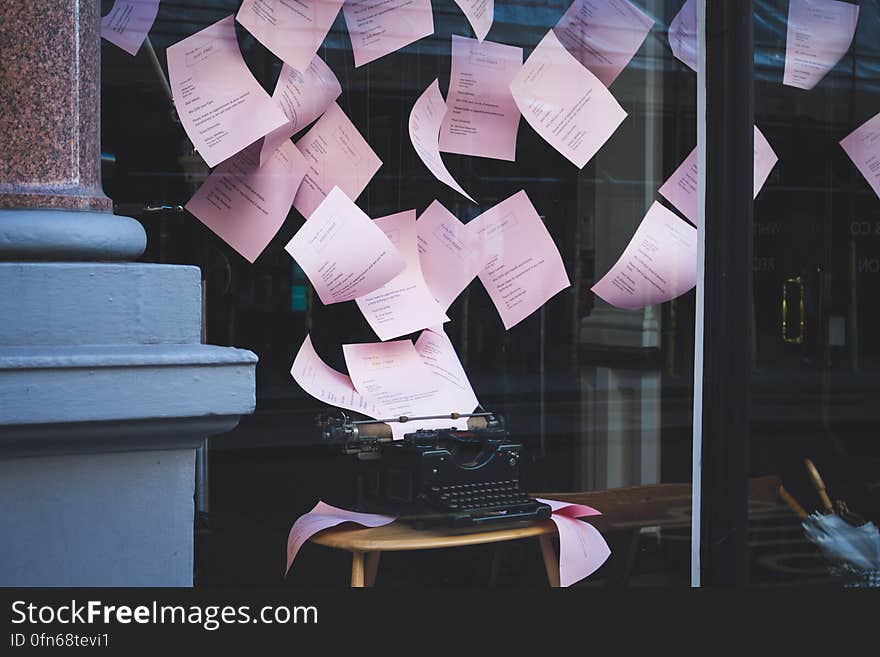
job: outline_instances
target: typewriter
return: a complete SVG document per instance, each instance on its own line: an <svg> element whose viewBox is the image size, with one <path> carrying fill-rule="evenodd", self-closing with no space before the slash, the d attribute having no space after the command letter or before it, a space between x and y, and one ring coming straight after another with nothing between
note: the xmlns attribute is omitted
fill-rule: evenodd
<svg viewBox="0 0 880 657"><path fill-rule="evenodd" d="M361 511L394 515L417 527L437 526L466 527L489 526L550 518L550 506L532 498L519 487L522 446L510 440L502 418L494 413L456 414L410 418L404 417L385 420L354 420L341 411L337 414L320 414L317 419L324 440L341 446L344 453L357 455L361 465L358 476L358 506ZM416 428L420 420L457 419L468 417L468 429L415 429L396 442L391 439L391 422L413 423Z"/></svg>

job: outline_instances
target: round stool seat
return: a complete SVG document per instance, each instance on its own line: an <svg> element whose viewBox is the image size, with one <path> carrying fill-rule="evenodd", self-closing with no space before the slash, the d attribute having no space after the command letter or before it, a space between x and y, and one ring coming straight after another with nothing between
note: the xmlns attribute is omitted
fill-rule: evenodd
<svg viewBox="0 0 880 657"><path fill-rule="evenodd" d="M497 529L447 528L416 529L401 521L375 528L365 528L348 524L323 530L310 538L311 542L328 547L351 551L372 552L431 549L483 544L547 535L553 535L557 532L555 524L548 520L525 525L509 526Z"/></svg>
<svg viewBox="0 0 880 657"><path fill-rule="evenodd" d="M381 552L447 548L494 543L537 537L550 586L559 586L558 561L549 539L557 533L556 525L549 520L523 524L509 525L492 529L455 528L441 527L417 529L403 521L399 520L381 527L367 528L347 523L323 530L309 538L309 542L326 547L348 551L352 553L351 583L353 587L372 586L376 576ZM491 582L496 577L498 566L498 548L493 559Z"/></svg>

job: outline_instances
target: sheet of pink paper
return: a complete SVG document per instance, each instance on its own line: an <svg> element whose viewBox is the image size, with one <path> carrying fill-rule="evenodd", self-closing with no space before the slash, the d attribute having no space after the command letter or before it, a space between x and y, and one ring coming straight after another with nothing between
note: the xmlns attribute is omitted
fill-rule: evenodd
<svg viewBox="0 0 880 657"><path fill-rule="evenodd" d="M359 67L396 51L434 32L433 14L430 0L345 0L343 11L352 46L355 67Z"/></svg>
<svg viewBox="0 0 880 657"><path fill-rule="evenodd" d="M259 166L259 145L255 144L222 163L214 170L184 207L252 264L275 236L286 218L307 167L305 159L291 142L287 141L274 154L264 166Z"/></svg>
<svg viewBox="0 0 880 657"><path fill-rule="evenodd" d="M338 508L319 501L312 510L298 518L293 524L290 530L287 543L287 561L285 572L286 577L297 554L306 541L321 530L340 525L345 522L352 522L367 527L374 528L389 524L395 520L395 516L361 513Z"/></svg>
<svg viewBox="0 0 880 657"><path fill-rule="evenodd" d="M753 139L754 143L753 182L753 197L755 199L763 187L773 168L778 161L778 157L761 131L755 125Z"/></svg>
<svg viewBox="0 0 880 657"><path fill-rule="evenodd" d="M456 408L460 399L455 390L435 376L424 363L410 339L377 343L345 344L343 350L348 371L356 390L394 417L406 416L411 417L434 415L447 415L454 412L469 413L472 409ZM390 424L394 438L402 438L404 434L420 429L457 427L463 429L467 428L467 418L456 420L422 420L403 423L395 422Z"/></svg>
<svg viewBox="0 0 880 657"><path fill-rule="evenodd" d="M697 186L698 170L697 166L698 154L695 148L658 191L663 196L691 222L699 226ZM754 132L753 196L757 197L778 159L776 154L763 134L756 126Z"/></svg>
<svg viewBox="0 0 880 657"><path fill-rule="evenodd" d="M878 197L880 197L880 114L877 114L839 142L841 146L865 178Z"/></svg>
<svg viewBox="0 0 880 657"><path fill-rule="evenodd" d="M334 187L312 215L292 238L285 248L305 272L324 305L349 301L373 291L390 281L404 269L405 261L396 248L378 226L338 188Z"/></svg>
<svg viewBox="0 0 880 657"><path fill-rule="evenodd" d="M287 64L283 66L271 100L281 108L289 122L267 135L264 139L260 155L261 166L281 144L303 129L324 113L327 109L341 94L341 86L333 72L319 56L315 56L304 72L300 72Z"/></svg>
<svg viewBox="0 0 880 657"><path fill-rule="evenodd" d="M359 413L375 419L386 416L381 409L377 408L373 402L359 394L355 389L350 377L332 368L323 361L314 349L310 336L307 335L296 356L290 371L292 377L303 390L313 397L332 406L342 408Z"/></svg>
<svg viewBox="0 0 880 657"><path fill-rule="evenodd" d="M487 255L486 265L479 276L501 317L505 328L509 329L536 311L548 300L570 284L562 259L553 240L524 190L520 191L472 220L467 226L479 239L481 251Z"/></svg>
<svg viewBox="0 0 880 657"><path fill-rule="evenodd" d="M664 197L690 221L695 225L699 225L698 208L698 153L695 147L686 158L657 191Z"/></svg>
<svg viewBox="0 0 880 657"><path fill-rule="evenodd" d="M287 119L247 68L238 46L233 16L228 17L167 48L168 71L175 107L184 129L201 157L212 168L262 137L286 123Z"/></svg>
<svg viewBox="0 0 880 657"><path fill-rule="evenodd" d="M101 36L133 56L136 55L153 25L157 16L160 0L116 0L107 15L103 16L101 20Z"/></svg>
<svg viewBox="0 0 880 657"><path fill-rule="evenodd" d="M557 527L560 545L559 563L560 579L560 586L567 587L592 574L607 560L611 552L601 533L590 524L577 520L578 518L601 515L599 511L589 506L541 498L536 498L539 502L550 504L552 511L551 519Z"/></svg>
<svg viewBox="0 0 880 657"><path fill-rule="evenodd" d="M678 217L659 203L654 202L643 219L630 242L616 263L592 288L597 295L610 304L619 308L630 310L664 302L682 295L694 287L696 283L697 255L697 229Z"/></svg>
<svg viewBox="0 0 880 657"><path fill-rule="evenodd" d="M598 530L589 523L557 513L552 513L551 518L557 528L559 539L559 570L561 587L568 587L587 577L593 573L607 560L611 553L609 546Z"/></svg>
<svg viewBox="0 0 880 657"><path fill-rule="evenodd" d="M441 327L423 331L415 344L415 348L424 363L443 383L455 397L454 407L468 409L468 413L472 412L479 404L473 388L451 341L445 333Z"/></svg>
<svg viewBox="0 0 880 657"><path fill-rule="evenodd" d="M355 300L362 313L380 340L384 341L412 333L432 325L441 324L449 320L443 309L432 296L422 275L419 259L416 229L416 210L411 210L376 219L374 222L386 235L402 255L405 262L405 269L393 279L376 290Z"/></svg>
<svg viewBox="0 0 880 657"><path fill-rule="evenodd" d="M324 40L343 4L343 0L244 0L235 19L270 51L284 62L302 72L307 68Z"/></svg>
<svg viewBox="0 0 880 657"><path fill-rule="evenodd" d="M522 48L486 41L479 41L452 34L452 62L446 113L442 122L439 137L439 151L511 161L515 160L520 112L510 93L509 85L522 66Z"/></svg>
<svg viewBox="0 0 880 657"><path fill-rule="evenodd" d="M697 57L697 8L695 0L687 0L670 23L668 34L668 38L673 55L694 71L698 68Z"/></svg>
<svg viewBox="0 0 880 657"><path fill-rule="evenodd" d="M530 55L509 88L523 116L541 137L579 168L583 167L611 136L627 115L603 83L565 49L551 29Z"/></svg>
<svg viewBox="0 0 880 657"><path fill-rule="evenodd" d="M848 51L854 35L859 13L859 5L835 0L789 0L783 84L807 90L812 89L840 60Z"/></svg>
<svg viewBox="0 0 880 657"><path fill-rule="evenodd" d="M490 29L493 23L494 17L494 0L455 0L456 4L460 7L471 25L478 40L480 41L484 40Z"/></svg>
<svg viewBox="0 0 880 657"><path fill-rule="evenodd" d="M294 200L294 206L304 217L309 218L331 189L337 185L351 200L356 200L383 163L335 101L327 109L323 115L296 144L309 163L309 169Z"/></svg>
<svg viewBox="0 0 880 657"><path fill-rule="evenodd" d="M558 40L580 63L594 73L605 86L610 86L636 53L654 24L653 20L628 0L575 0L554 28Z"/></svg>
<svg viewBox="0 0 880 657"><path fill-rule="evenodd" d="M435 199L417 220L417 228L419 255L422 272L429 289L445 311L484 267L485 261L480 255L478 237L441 204Z"/></svg>
<svg viewBox="0 0 880 657"><path fill-rule="evenodd" d="M440 156L439 143L439 133L447 108L439 88L439 82L435 79L417 100L411 111L409 119L409 134L413 147L420 158L429 170L437 179L475 203L474 199L465 192L447 169Z"/></svg>

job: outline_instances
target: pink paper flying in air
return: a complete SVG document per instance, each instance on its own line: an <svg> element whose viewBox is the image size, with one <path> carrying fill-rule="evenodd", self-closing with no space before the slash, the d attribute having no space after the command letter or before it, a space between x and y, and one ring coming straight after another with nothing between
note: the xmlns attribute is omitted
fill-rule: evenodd
<svg viewBox="0 0 880 657"><path fill-rule="evenodd" d="M160 0L115 0L114 4L106 16L101 18L101 36L125 51L131 55L136 55L153 25L157 16Z"/></svg>
<svg viewBox="0 0 880 657"><path fill-rule="evenodd" d="M588 523L577 520L582 517L601 515L597 510L587 506L537 498L539 502L549 503L552 509L551 519L557 527L559 538L559 561L560 587L567 587L591 575L607 560L611 553L609 546L597 529Z"/></svg>
<svg viewBox="0 0 880 657"><path fill-rule="evenodd" d="M252 264L277 233L290 210L295 193L303 178L307 165L305 159L291 142L287 143L278 149L264 166L259 167L259 145L255 144L220 164L205 181L185 207L190 212Z"/></svg>
<svg viewBox="0 0 880 657"><path fill-rule="evenodd" d="M610 86L636 53L654 24L653 20L628 0L575 0L554 28L558 40L580 63L594 73L605 86Z"/></svg>
<svg viewBox="0 0 880 657"><path fill-rule="evenodd" d="M753 179L753 198L756 198L763 187L773 168L778 161L778 157L761 131L755 125L753 140L754 144Z"/></svg>
<svg viewBox="0 0 880 657"><path fill-rule="evenodd" d="M309 163L309 168L294 200L294 206L304 217L309 218L314 211L333 187L338 186L351 200L356 200L383 163L335 101L314 125L296 144Z"/></svg>
<svg viewBox="0 0 880 657"><path fill-rule="evenodd" d="M286 117L249 71L239 49L232 15L167 48L167 55L170 84L177 113L187 134L204 161L212 168L287 122Z"/></svg>
<svg viewBox="0 0 880 657"><path fill-rule="evenodd" d="M564 48L551 29L530 55L510 87L513 96L523 116L541 137L580 169L585 165L611 136L627 115L606 87L596 76L583 66Z"/></svg>
<svg viewBox="0 0 880 657"><path fill-rule="evenodd" d="M430 0L346 0L343 9L345 20L351 40L356 68L396 51L434 32L433 14Z"/></svg>
<svg viewBox="0 0 880 657"><path fill-rule="evenodd" d="M272 99L283 111L288 120L285 125L267 135L264 139L260 155L261 166L279 146L318 118L341 94L341 86L332 71L320 57L316 55L305 71L300 72L287 64L283 66L273 94Z"/></svg>
<svg viewBox="0 0 880 657"><path fill-rule="evenodd" d="M812 89L840 60L848 51L854 35L859 13L859 5L835 0L789 0L783 84L807 90Z"/></svg>
<svg viewBox="0 0 880 657"><path fill-rule="evenodd" d="M474 199L464 191L447 169L440 156L439 143L439 133L447 108L439 88L436 78L421 95L412 108L409 119L409 135L413 146L420 159L437 179L475 203Z"/></svg>
<svg viewBox="0 0 880 657"><path fill-rule="evenodd" d="M639 309L673 299L687 292L695 286L697 265L697 229L692 226L655 201L637 229L633 237L615 265L591 288L596 294L611 305L628 310Z"/></svg>
<svg viewBox="0 0 880 657"><path fill-rule="evenodd" d="M430 291L445 311L484 267L485 261L481 256L478 236L446 209L442 204L435 200L422 214L417 221L417 230L420 262L423 275Z"/></svg>
<svg viewBox="0 0 880 657"><path fill-rule="evenodd" d="M405 261L396 248L378 226L338 188L334 187L325 199L289 242L285 248L301 267L313 285L321 301L326 305L348 301L374 291L391 280L404 269Z"/></svg>
<svg viewBox="0 0 880 657"><path fill-rule="evenodd" d="M880 114L877 114L843 139L839 143L865 178L878 197L880 197Z"/></svg>
<svg viewBox="0 0 880 657"><path fill-rule="evenodd" d="M458 406L462 401L459 392L435 375L424 363L410 339L377 343L345 344L343 350L347 368L357 391L371 400L391 417L414 417L434 415L448 415L452 413L469 413L474 409ZM447 419L410 421L405 423L395 422L390 424L394 438L402 438L404 434L420 429L457 427L463 429L467 428L467 418L455 420Z"/></svg>
<svg viewBox="0 0 880 657"><path fill-rule="evenodd" d="M343 0L244 0L235 19L252 35L269 50L284 62L302 72L306 70L324 40L343 4Z"/></svg>
<svg viewBox="0 0 880 657"><path fill-rule="evenodd" d="M319 501L313 509L296 520L290 529L287 545L287 561L285 571L286 575L301 547L314 535L320 531L347 522L352 522L363 526L372 528L387 525L394 521L396 517L384 515L361 513L338 508Z"/></svg>
<svg viewBox="0 0 880 657"><path fill-rule="evenodd" d="M384 413L370 400L359 394L355 389L350 377L332 368L323 361L315 350L309 335L307 335L296 356L291 369L291 376L303 390L313 397L332 406L354 411L375 419L384 417Z"/></svg>
<svg viewBox="0 0 880 657"><path fill-rule="evenodd" d="M460 7L471 25L478 40L483 41L492 26L494 18L494 0L455 0L456 4Z"/></svg>
<svg viewBox="0 0 880 657"><path fill-rule="evenodd" d="M670 178L658 189L659 193L672 203L686 218L696 225L700 225L698 210L697 183L698 170L697 165L698 155L695 147ZM757 197L773 168L778 160L777 156L763 134L756 126L754 132L753 198Z"/></svg>
<svg viewBox="0 0 880 657"><path fill-rule="evenodd" d="M525 192L520 191L472 220L467 226L479 238L480 248L487 258L485 267L479 276L501 317L505 328L509 329L530 315L556 294L570 285L562 259L553 240Z"/></svg>
<svg viewBox="0 0 880 657"><path fill-rule="evenodd" d="M443 330L441 327L423 331L415 344L415 348L424 363L449 391L449 394L455 398L454 407L459 408L471 409L465 412L472 412L479 404L471 384L452 343Z"/></svg>
<svg viewBox="0 0 880 657"><path fill-rule="evenodd" d="M668 31L668 38L673 55L693 70L697 72L697 8L694 0L687 0L671 22Z"/></svg>
<svg viewBox="0 0 880 657"><path fill-rule="evenodd" d="M481 42L452 34L452 63L446 113L441 126L439 140L440 151L459 154L514 161L516 154L517 133L520 120L520 112L510 93L509 85L522 66L522 48L486 41Z"/></svg>
<svg viewBox="0 0 880 657"><path fill-rule="evenodd" d="M356 299L356 303L379 339L383 341L409 334L433 325L449 321L443 310L432 296L422 275L419 259L416 229L416 214L415 209L376 219L373 223L381 229L400 252L405 262L405 269L389 282L372 292Z"/></svg>

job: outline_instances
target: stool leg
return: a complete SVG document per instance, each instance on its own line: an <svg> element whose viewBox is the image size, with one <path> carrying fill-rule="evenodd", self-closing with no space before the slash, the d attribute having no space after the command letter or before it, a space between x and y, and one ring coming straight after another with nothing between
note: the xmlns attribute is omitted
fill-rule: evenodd
<svg viewBox="0 0 880 657"><path fill-rule="evenodd" d="M365 579L365 586L370 587L374 586L380 559L381 552L375 551L366 554Z"/></svg>
<svg viewBox="0 0 880 657"><path fill-rule="evenodd" d="M352 551L351 587L364 587L365 583L364 553L360 551Z"/></svg>
<svg viewBox="0 0 880 657"><path fill-rule="evenodd" d="M488 584L488 588L495 588L502 558L503 548L504 543L498 541L495 546L490 567L490 572Z"/></svg>
<svg viewBox="0 0 880 657"><path fill-rule="evenodd" d="M559 568L559 564L552 545L548 536L538 536L539 542L543 560L549 583L551 587L556 588L560 586Z"/></svg>

